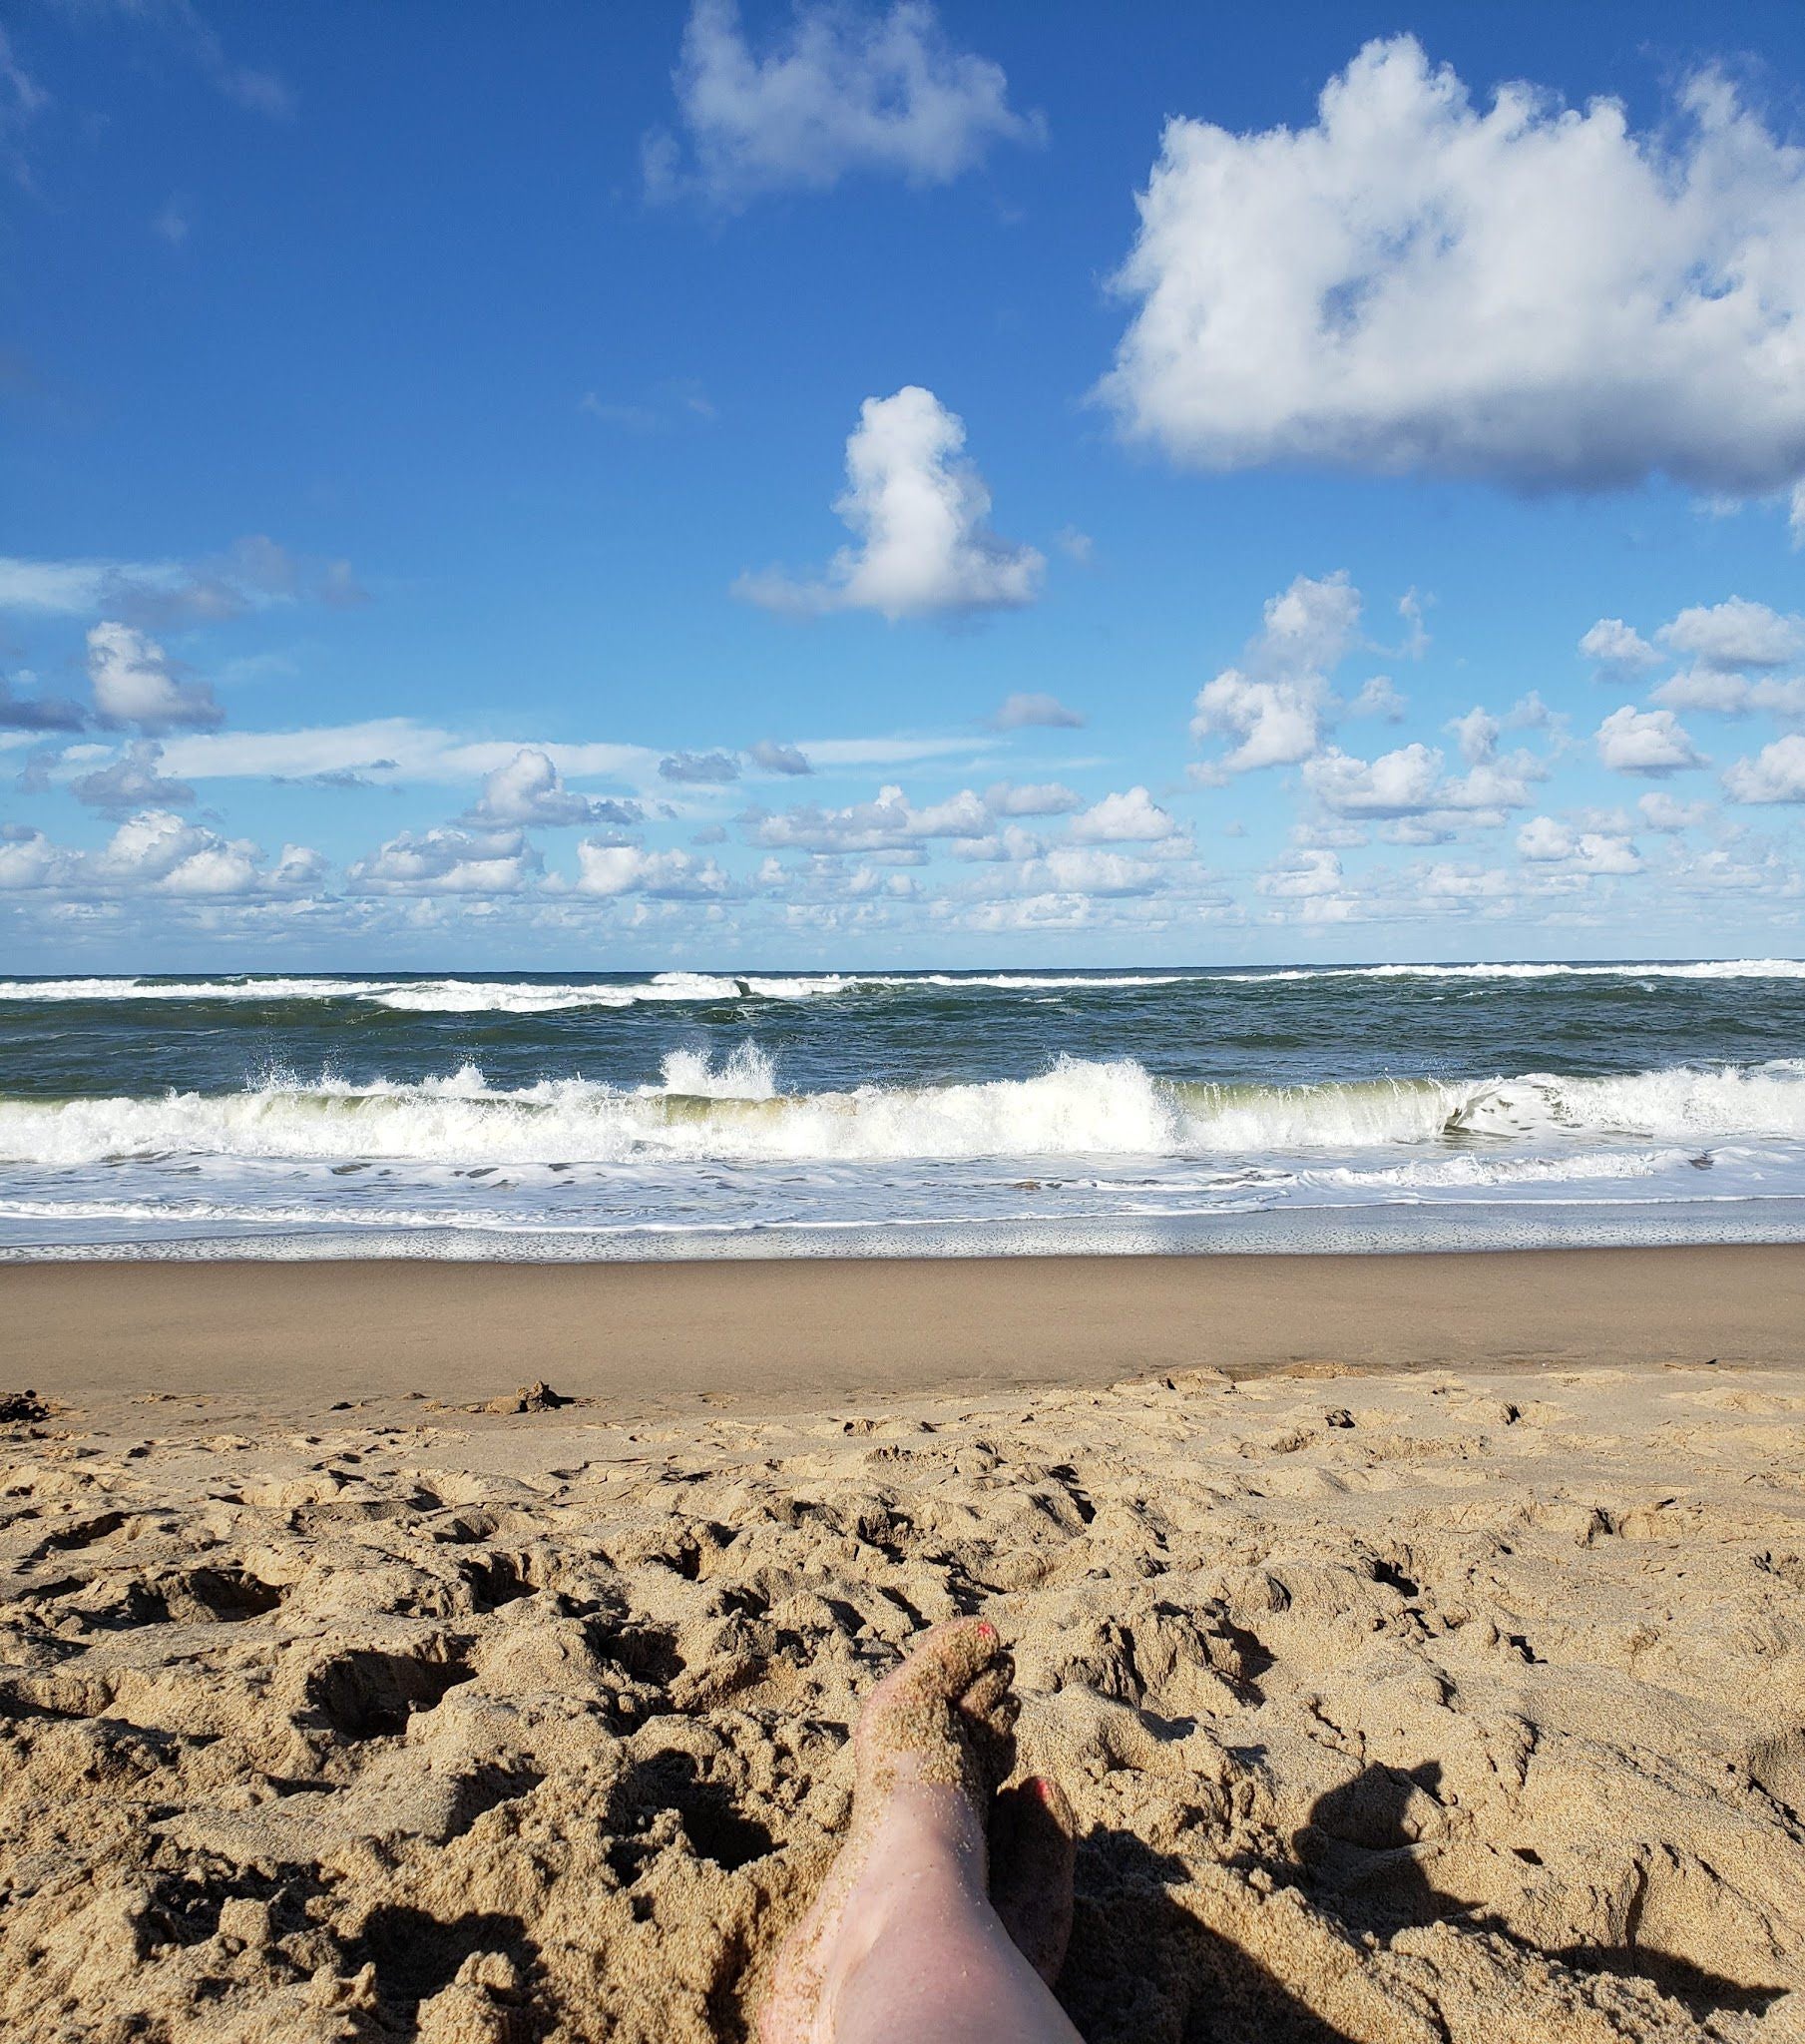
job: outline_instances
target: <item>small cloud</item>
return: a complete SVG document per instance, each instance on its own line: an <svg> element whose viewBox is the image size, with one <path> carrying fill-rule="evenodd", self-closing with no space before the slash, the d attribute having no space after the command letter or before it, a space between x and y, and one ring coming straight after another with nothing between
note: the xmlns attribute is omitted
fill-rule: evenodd
<svg viewBox="0 0 1805 2044"><path fill-rule="evenodd" d="M1724 790L1734 802L1752 804L1805 803L1805 736L1793 732L1762 749L1756 757L1735 762L1723 775Z"/></svg>
<svg viewBox="0 0 1805 2044"><path fill-rule="evenodd" d="M684 850L649 851L637 846L586 839L578 844L579 876L574 885L578 893L608 897L636 894L656 899L681 900L718 898L732 891L728 874L711 858L697 859Z"/></svg>
<svg viewBox="0 0 1805 2044"><path fill-rule="evenodd" d="M191 221L185 209L176 199L171 198L152 221L152 232L174 249L185 245L191 233Z"/></svg>
<svg viewBox="0 0 1805 2044"><path fill-rule="evenodd" d="M857 544L839 549L821 579L799 582L775 570L737 578L732 593L769 609L803 617L861 608L891 620L1019 608L1035 600L1045 562L1038 550L999 538L988 526L991 495L977 468L964 457L965 423L927 389L909 384L888 398L868 398L846 446L847 488L833 508L856 536Z"/></svg>
<svg viewBox="0 0 1805 2044"><path fill-rule="evenodd" d="M1368 680L1348 707L1348 714L1356 718L1373 717L1392 723L1401 722L1408 708L1407 699L1397 690L1389 677L1381 675Z"/></svg>
<svg viewBox="0 0 1805 2044"><path fill-rule="evenodd" d="M892 174L917 187L946 184L980 163L994 140L1038 144L1046 135L1042 116L1012 110L1002 67L951 46L925 0L899 0L886 13L858 5L798 4L786 30L757 52L748 44L734 0L696 0L686 25L675 81L683 142L662 130L647 135L642 150L647 195L656 202L691 195L722 211L737 211L759 195L787 190L828 191L849 173Z"/></svg>
<svg viewBox="0 0 1805 2044"><path fill-rule="evenodd" d="M985 722L993 731L1006 732L1027 728L1079 729L1087 723L1085 716L1071 709L1053 695L1042 693L1017 693L1009 696Z"/></svg>
<svg viewBox="0 0 1805 2044"><path fill-rule="evenodd" d="M806 775L814 770L806 756L795 746L761 739L748 749L748 758L762 770L787 776Z"/></svg>
<svg viewBox="0 0 1805 2044"><path fill-rule="evenodd" d="M593 390L585 392L578 402L578 411L606 425L623 430L642 433L656 430L660 422L657 414L644 404L606 400Z"/></svg>
<svg viewBox="0 0 1805 2044"><path fill-rule="evenodd" d="M984 791L985 807L994 814L1014 817L1054 815L1073 812L1084 807L1083 797L1059 781L1027 784L999 781Z"/></svg>
<svg viewBox="0 0 1805 2044"><path fill-rule="evenodd" d="M679 752L662 759L659 766L660 777L677 783L718 784L738 780L740 770L737 762L727 754L717 751L707 753Z"/></svg>
<svg viewBox="0 0 1805 2044"><path fill-rule="evenodd" d="M1805 651L1805 617L1779 614L1765 604L1734 596L1714 606L1695 606L1682 611L1656 635L1675 653L1689 658L1700 667L1723 671L1781 667Z"/></svg>
<svg viewBox="0 0 1805 2044"><path fill-rule="evenodd" d="M539 747L524 747L485 777L483 791L468 820L475 826L506 824L548 826L601 823L624 829L639 824L644 814L637 803L586 796L567 787L563 775L547 752Z"/></svg>
<svg viewBox="0 0 1805 2044"><path fill-rule="evenodd" d="M1621 618L1601 618L1590 627L1578 643L1580 654L1594 663L1600 680L1613 681L1625 679L1659 666L1663 657Z"/></svg>
<svg viewBox="0 0 1805 2044"><path fill-rule="evenodd" d="M207 684L180 681L175 666L157 642L125 624L104 621L87 633L88 667L96 708L102 719L112 724L134 724L148 734L180 728L208 728L222 724L224 715Z"/></svg>
<svg viewBox="0 0 1805 2044"><path fill-rule="evenodd" d="M1175 835L1179 827L1171 814L1153 801L1146 787L1137 784L1123 792L1112 792L1074 819L1069 831L1073 841L1081 843L1157 842Z"/></svg>
<svg viewBox="0 0 1805 2044"><path fill-rule="evenodd" d="M1601 764L1610 770L1639 775L1658 776L1710 765L1669 710L1642 712L1625 705L1604 719L1593 738Z"/></svg>
<svg viewBox="0 0 1805 2044"><path fill-rule="evenodd" d="M158 771L164 749L154 741L138 740L110 765L81 776L71 782L71 791L79 801L108 813L124 815L154 804L170 808L192 804L196 798L193 787Z"/></svg>
<svg viewBox="0 0 1805 2044"><path fill-rule="evenodd" d="M1095 545L1093 537L1072 525L1067 525L1055 536L1055 543L1068 558L1082 566L1089 566L1094 558Z"/></svg>

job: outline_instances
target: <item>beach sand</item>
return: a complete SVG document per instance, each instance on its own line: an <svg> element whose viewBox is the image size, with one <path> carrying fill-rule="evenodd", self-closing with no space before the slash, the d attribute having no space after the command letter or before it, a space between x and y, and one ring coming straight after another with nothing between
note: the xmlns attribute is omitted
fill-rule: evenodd
<svg viewBox="0 0 1805 2044"><path fill-rule="evenodd" d="M982 1609L1018 1658L1021 1766L1064 1782L1082 1826L1076 1935L1059 1992L1090 2044L1800 2039L1805 2014L1805 1251L1715 1250L1442 1258L508 1269L408 1265L13 1267L0 1273L9 1382L34 1385L46 1408L0 1429L0 2022L21 2039L424 2039L433 2044L740 2038L773 1945L805 1903L847 1816L849 1731L861 1699L926 1623ZM467 1409L538 1377L579 1402L522 1412Z"/></svg>

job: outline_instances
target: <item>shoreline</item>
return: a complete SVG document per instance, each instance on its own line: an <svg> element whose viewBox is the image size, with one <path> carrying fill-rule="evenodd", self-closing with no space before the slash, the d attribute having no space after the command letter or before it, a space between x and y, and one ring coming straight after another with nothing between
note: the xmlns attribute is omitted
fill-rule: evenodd
<svg viewBox="0 0 1805 2044"><path fill-rule="evenodd" d="M1667 1362L1789 1364L1805 1358L1805 1244L1325 1255L1113 1256L559 1264L394 1262L13 1263L0 1267L0 1311L7 1327L5 1379L71 1404L160 1392L238 1400L256 1411L316 1411L346 1398L486 1399L533 1380L628 1413L724 1400L748 1410L802 1410L850 1396L1107 1385L1130 1376L1199 1366L1255 1376L1314 1361L1363 1370L1520 1367L1565 1362L1654 1367Z"/></svg>

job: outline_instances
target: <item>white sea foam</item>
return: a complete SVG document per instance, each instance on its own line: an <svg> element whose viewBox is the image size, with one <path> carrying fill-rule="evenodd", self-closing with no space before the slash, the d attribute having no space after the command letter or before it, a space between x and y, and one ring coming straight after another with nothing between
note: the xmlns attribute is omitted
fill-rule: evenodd
<svg viewBox="0 0 1805 2044"><path fill-rule="evenodd" d="M668 971L642 979L603 982L444 978L243 976L162 981L129 976L0 981L0 1001L357 1001L400 1012L544 1014L563 1010L616 1009L657 1003L715 1003L743 999L799 1001L864 992L918 989L1051 993L1146 989L1203 983L1224 989L1325 979L1518 980L1604 978L1697 980L1805 979L1805 961L1784 958L1690 962L1575 964L1532 962L1299 966L1259 972L1179 970L1141 973L974 972L747 974Z"/></svg>
<svg viewBox="0 0 1805 2044"><path fill-rule="evenodd" d="M1603 977L1641 979L1714 980L1757 979L1805 979L1805 961L1785 959L1655 962L1582 963L1521 962L1294 967L1267 972L1233 974L1234 984L1265 984L1326 978L1512 980Z"/></svg>
<svg viewBox="0 0 1805 2044"><path fill-rule="evenodd" d="M560 982L515 980L269 977L228 976L216 979L158 981L127 977L50 980L0 980L0 1001L356 1001L403 1012L540 1014L564 1009L629 1007L643 1003L719 1002L745 997L793 1001L846 991L859 983L842 975L744 977L669 971L635 982Z"/></svg>
<svg viewBox="0 0 1805 2044"><path fill-rule="evenodd" d="M1700 1144L1737 1137L1805 1139L1805 1062L1644 1073L1609 1079L1537 1074L1478 1082L1411 1081L1242 1089L1158 1081L1132 1060L1062 1060L1035 1078L907 1088L877 1086L784 1096L764 1055L746 1044L716 1068L687 1050L668 1057L661 1084L632 1090L571 1077L500 1089L474 1065L423 1080L356 1083L329 1075L305 1082L277 1072L244 1092L51 1101L0 1098L0 1161L70 1166L123 1158L386 1159L471 1166L680 1160L757 1163L1005 1158L1298 1156L1478 1142L1540 1148L1583 1139Z"/></svg>
<svg viewBox="0 0 1805 2044"><path fill-rule="evenodd" d="M165 1000L169 1001L342 999L361 998L374 987L388 986L393 982L346 978L277 977L247 978L233 976L215 979L154 981L133 977L93 977L52 980L0 980L0 1000L22 1002Z"/></svg>

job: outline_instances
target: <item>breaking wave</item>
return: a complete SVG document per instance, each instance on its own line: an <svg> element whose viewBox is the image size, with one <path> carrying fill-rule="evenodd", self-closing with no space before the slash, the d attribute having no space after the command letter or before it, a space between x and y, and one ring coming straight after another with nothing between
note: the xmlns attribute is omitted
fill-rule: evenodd
<svg viewBox="0 0 1805 2044"><path fill-rule="evenodd" d="M273 1074L242 1092L52 1100L0 1099L0 1160L18 1164L71 1165L174 1157L404 1160L452 1164L621 1163L656 1159L754 1163L1090 1157L1302 1157L1438 1145L1465 1150L1543 1148L1612 1139L1696 1145L1734 1138L1805 1139L1805 1060L1585 1078L1539 1074L1461 1082L1428 1079L1242 1087L1158 1079L1132 1060L1063 1060L1034 1078L782 1094L767 1056L747 1042L716 1066L696 1051L673 1051L657 1084L632 1089L569 1077L517 1088L494 1087L473 1063L441 1078L363 1082Z"/></svg>

